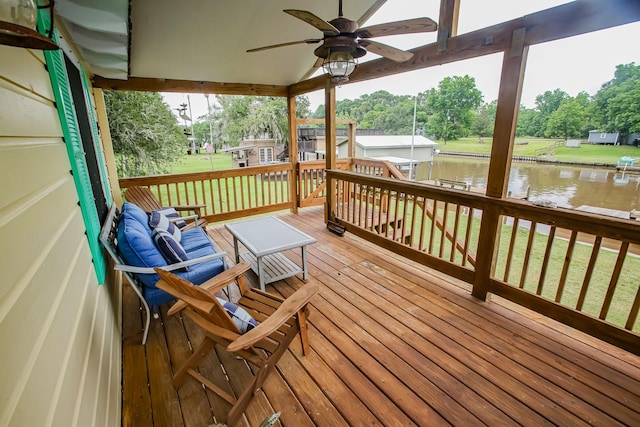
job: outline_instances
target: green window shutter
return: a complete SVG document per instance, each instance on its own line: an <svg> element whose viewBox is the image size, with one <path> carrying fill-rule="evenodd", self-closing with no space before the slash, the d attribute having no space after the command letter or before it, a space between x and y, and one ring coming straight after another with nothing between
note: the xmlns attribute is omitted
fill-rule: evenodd
<svg viewBox="0 0 640 427"><path fill-rule="evenodd" d="M89 245L97 278L100 284L104 283L106 266L99 240L99 235L101 227L96 208L78 125L76 114L62 50L44 51L45 58L49 73L65 142L73 173L74 180L79 199ZM48 28L49 17L47 12L40 11L39 16L40 28ZM54 40L58 39L54 30Z"/></svg>
<svg viewBox="0 0 640 427"><path fill-rule="evenodd" d="M100 169L100 174L102 178L103 190L107 202L107 206L111 206L113 202L109 186L107 173L101 145L99 139L99 133L94 108L88 108L88 115L89 115L93 138L93 142ZM82 83L84 90L87 105L92 107L92 105L88 80L85 72L81 69L80 74L82 78Z"/></svg>

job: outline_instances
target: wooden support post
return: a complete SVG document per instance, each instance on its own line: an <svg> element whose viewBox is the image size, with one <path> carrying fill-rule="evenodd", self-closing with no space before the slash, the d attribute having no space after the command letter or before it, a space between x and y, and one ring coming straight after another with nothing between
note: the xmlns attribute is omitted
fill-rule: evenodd
<svg viewBox="0 0 640 427"><path fill-rule="evenodd" d="M351 158L355 158L356 156L356 129L355 122L349 122L348 133L348 152L347 157Z"/></svg>
<svg viewBox="0 0 640 427"><path fill-rule="evenodd" d="M325 141L326 153L326 170L330 170L335 169L336 165L336 98L335 87L331 85L331 81L327 76L325 90L325 133L326 137ZM336 204L333 181L327 182L327 191L325 213L325 222L335 219L335 208Z"/></svg>
<svg viewBox="0 0 640 427"><path fill-rule="evenodd" d="M94 88L93 91L96 107L97 119L108 176L113 199L117 206L121 206L123 202L122 200L117 169L110 132L106 106L102 89Z"/></svg>
<svg viewBox="0 0 640 427"><path fill-rule="evenodd" d="M528 48L524 43L525 29L521 28L513 32L511 46L504 53L502 72L497 107L493 141L490 160L486 194L491 197L502 198L506 196L517 121ZM478 256L472 293L475 297L485 300L488 292L490 276L494 270L497 257L497 247L496 242L500 235L500 212L492 209L483 212L479 238Z"/></svg>
<svg viewBox="0 0 640 427"><path fill-rule="evenodd" d="M491 197L501 198L506 195L517 122L528 47L522 44L524 36L524 27L514 31L512 42L518 45L505 50L498 99L496 110L496 116L489 168L486 194Z"/></svg>
<svg viewBox="0 0 640 427"><path fill-rule="evenodd" d="M447 42L449 38L457 36L457 30L460 4L460 0L441 0L440 5L440 13L439 17L437 41L438 45L438 51L443 52L447 50Z"/></svg>
<svg viewBox="0 0 640 427"><path fill-rule="evenodd" d="M299 160L297 132L296 107L296 103L295 96L288 96L288 115L289 137L289 160L292 166L292 170L288 178L289 184L290 197L292 201L291 210L292 213L297 213L299 204L298 179Z"/></svg>

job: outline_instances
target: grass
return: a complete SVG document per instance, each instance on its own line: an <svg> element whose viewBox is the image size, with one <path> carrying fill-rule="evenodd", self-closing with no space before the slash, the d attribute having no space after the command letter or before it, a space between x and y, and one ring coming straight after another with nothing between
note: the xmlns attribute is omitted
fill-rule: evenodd
<svg viewBox="0 0 640 427"><path fill-rule="evenodd" d="M170 173L173 174L218 170L229 169L232 167L232 156L226 153L208 154L201 154L192 155L184 154L175 164Z"/></svg>
<svg viewBox="0 0 640 427"><path fill-rule="evenodd" d="M552 154L545 156L546 158L563 162L603 164L617 164L619 158L626 156L640 159L640 149L633 146L622 145L616 146L608 145L584 144L577 148L558 147L554 149ZM445 142L440 140L434 141L439 144L438 148L442 151L473 153L482 153L491 154L492 138L483 138L484 143L479 143L478 137L473 137ZM517 137L514 144L513 155L535 156L536 150L546 148L560 139L554 139L527 137Z"/></svg>

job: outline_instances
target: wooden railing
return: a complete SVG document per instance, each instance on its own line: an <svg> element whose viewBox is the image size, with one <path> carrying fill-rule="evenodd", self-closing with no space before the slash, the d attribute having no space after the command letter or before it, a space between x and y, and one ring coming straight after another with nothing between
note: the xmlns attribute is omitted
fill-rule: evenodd
<svg viewBox="0 0 640 427"><path fill-rule="evenodd" d="M326 200L326 161L322 160L308 161L298 163L298 172L297 176L299 197L298 206L301 207L315 206L324 204ZM336 164L336 168L342 170L348 170L350 163L350 159L337 159Z"/></svg>
<svg viewBox="0 0 640 427"><path fill-rule="evenodd" d="M497 199L470 192L441 188L418 183L332 170L326 172L331 189L329 218L345 226L349 231L388 249L471 284L472 293L482 299L491 292L637 354L640 354L640 323L637 316L640 306L640 226L631 221L608 218L573 210L538 207L524 201Z"/></svg>
<svg viewBox="0 0 640 427"><path fill-rule="evenodd" d="M322 160L301 162L298 165L298 181L299 201L298 206L303 207L321 205L326 202L326 162ZM336 160L336 169L341 170L349 170L367 175L390 177L400 179L404 179L403 175L397 169L393 164L388 162L369 159L342 158Z"/></svg>
<svg viewBox="0 0 640 427"><path fill-rule="evenodd" d="M292 208L294 203L298 203L298 207L322 205L326 200L326 161L308 161L299 163L295 172L298 190L298 197L292 197L289 176L294 175L293 167L291 163L194 173L128 178L123 178L119 180L121 190L133 186L148 186L164 206L190 204L205 204L204 217L211 222L227 220ZM390 163L372 160L354 159L337 159L336 168L343 170L353 170L379 176L403 178L400 172Z"/></svg>
<svg viewBox="0 0 640 427"><path fill-rule="evenodd" d="M291 196L289 178L294 174L291 162L273 165L205 172L119 179L120 186L123 190L132 186L148 186L164 206L191 204L205 204L204 217L211 222L222 221L291 208L296 199Z"/></svg>

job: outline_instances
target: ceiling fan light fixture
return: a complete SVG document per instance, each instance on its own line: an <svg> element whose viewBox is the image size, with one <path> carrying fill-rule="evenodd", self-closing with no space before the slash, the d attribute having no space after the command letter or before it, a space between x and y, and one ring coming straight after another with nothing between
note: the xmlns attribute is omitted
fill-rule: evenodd
<svg viewBox="0 0 640 427"><path fill-rule="evenodd" d="M336 50L331 52L324 60L322 66L325 72L330 75L333 82L339 84L347 82L349 80L349 76L354 70L357 64L357 61L349 51Z"/></svg>
<svg viewBox="0 0 640 427"><path fill-rule="evenodd" d="M51 35L48 37L42 35L36 31L37 11L38 8L50 8L50 12L52 17L51 24L53 29L53 0L46 6L39 7L34 0L0 0L0 44L33 49L46 50L52 50L60 48L51 40Z"/></svg>

